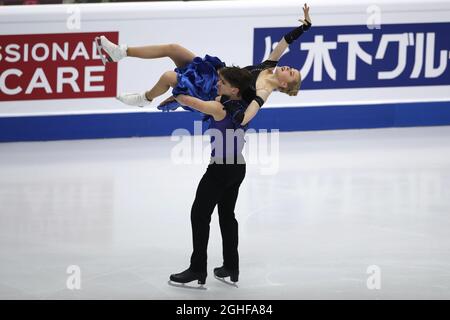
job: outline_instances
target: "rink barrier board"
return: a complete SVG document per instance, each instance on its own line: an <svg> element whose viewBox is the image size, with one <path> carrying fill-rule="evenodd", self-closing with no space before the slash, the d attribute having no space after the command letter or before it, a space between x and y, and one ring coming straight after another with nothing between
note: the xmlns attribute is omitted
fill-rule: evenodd
<svg viewBox="0 0 450 320"><path fill-rule="evenodd" d="M162 136L170 136L175 129L184 128L193 134L194 128L193 121L202 119L199 113L185 111L181 112L146 112L93 114L5 117L0 117L0 142L39 141L84 139L116 138ZM298 131L355 129L450 125L450 101L443 102L424 102L347 106L263 108L251 123L250 127L259 130L269 130L277 129L281 132Z"/></svg>

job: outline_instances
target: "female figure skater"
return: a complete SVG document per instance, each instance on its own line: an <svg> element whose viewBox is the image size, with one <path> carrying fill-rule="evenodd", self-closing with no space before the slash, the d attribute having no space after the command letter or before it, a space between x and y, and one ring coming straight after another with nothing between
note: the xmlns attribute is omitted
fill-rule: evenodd
<svg viewBox="0 0 450 320"><path fill-rule="evenodd" d="M143 93L128 93L120 94L117 98L125 104L142 107L150 104L152 100L168 91L171 86L173 89L172 93L174 97L180 94L185 94L199 98L206 101L213 100L217 95L216 85L218 80L217 71L226 65L219 58L206 55L203 59L178 44L152 45L140 47L129 47L123 44L117 45L111 42L106 37L102 36L96 39L97 46L105 52L109 61L117 62L126 57L137 57L147 59L170 57L177 67L174 71L165 72L153 88ZM309 16L309 7L305 4L303 8L305 18L302 24L284 36L270 54L269 59L258 65L245 67L252 75L251 86L247 93L242 93L244 99L249 103L256 97L256 89L264 91L258 100L254 104L259 108L272 92L276 90L291 95L297 95L301 81L301 76L299 70L287 66L281 67L276 67L279 59L289 45L311 27L311 20ZM163 102L158 108L164 111L174 110L181 105L173 102L172 97ZM252 111L245 115L247 123L257 113L257 107L251 107ZM240 121L244 121L244 112L238 116ZM186 106L182 107L187 110L193 110Z"/></svg>

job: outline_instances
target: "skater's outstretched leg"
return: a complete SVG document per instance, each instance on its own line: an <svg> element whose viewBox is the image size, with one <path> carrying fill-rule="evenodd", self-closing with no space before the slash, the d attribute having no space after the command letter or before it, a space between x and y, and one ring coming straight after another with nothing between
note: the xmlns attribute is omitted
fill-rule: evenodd
<svg viewBox="0 0 450 320"><path fill-rule="evenodd" d="M191 62L195 58L195 54L178 44L149 45L145 46L130 47L125 44L116 45L104 36L101 36L96 39L96 43L107 55L108 60L111 62L117 62L126 57L135 57L145 59L153 59L167 57L173 61L177 67L182 67Z"/></svg>
<svg viewBox="0 0 450 320"><path fill-rule="evenodd" d="M96 37L96 43L106 54L109 61L117 62L125 57L135 57L147 59L153 59L157 58L168 57L174 62L177 67L182 67L191 62L195 56L192 52L177 44L152 45L137 47L129 47L125 44L119 45L113 43L104 36ZM167 92L171 86L173 89L177 84L177 74L173 71L167 71L162 75L157 83L148 91L141 93L122 93L117 96L118 100L128 105L142 107L150 104L154 98L158 97Z"/></svg>
<svg viewBox="0 0 450 320"><path fill-rule="evenodd" d="M157 83L149 90L143 93L123 93L118 95L117 99L124 103L128 105L134 106L143 107L150 104L154 98L158 97L162 95L168 91L170 87L174 88L177 84L177 76L176 72L172 71L167 71L162 75Z"/></svg>
<svg viewBox="0 0 450 320"><path fill-rule="evenodd" d="M153 59L158 58L169 57L175 64L179 68L184 66L189 63L195 58L195 54L178 44L165 44L161 45L152 45L136 47L128 47L127 54L130 57L134 57L146 59Z"/></svg>

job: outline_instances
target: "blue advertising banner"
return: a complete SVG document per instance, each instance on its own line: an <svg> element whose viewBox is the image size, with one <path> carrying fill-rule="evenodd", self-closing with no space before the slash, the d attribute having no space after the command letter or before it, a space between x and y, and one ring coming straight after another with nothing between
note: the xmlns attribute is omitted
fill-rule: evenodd
<svg viewBox="0 0 450 320"><path fill-rule="evenodd" d="M300 69L302 76L302 89L368 88L373 87L425 86L450 85L450 73L447 69L450 47L450 23L417 23L415 24L382 24L379 29L370 29L365 25L341 26L314 26L290 46L288 51L283 55L279 62L280 66L286 65ZM268 58L270 52L279 40L293 28L254 28L254 39L253 63L257 64Z"/></svg>

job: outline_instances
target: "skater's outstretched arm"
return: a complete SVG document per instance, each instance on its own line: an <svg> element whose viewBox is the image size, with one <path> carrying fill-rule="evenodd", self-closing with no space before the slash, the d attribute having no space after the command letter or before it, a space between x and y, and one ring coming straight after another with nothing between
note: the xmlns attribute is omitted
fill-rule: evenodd
<svg viewBox="0 0 450 320"><path fill-rule="evenodd" d="M278 61L288 47L290 43L297 39L302 35L304 31L306 31L310 28L311 24L311 20L309 14L309 8L305 2L303 9L304 15L304 19L299 19L302 23L302 25L288 33L280 40L275 48L269 56L268 60L274 61Z"/></svg>
<svg viewBox="0 0 450 320"><path fill-rule="evenodd" d="M256 93L257 97L249 104L244 114L244 117L242 122L241 125L244 126L252 120L256 115L260 109L262 105L267 99L269 96L271 92L265 89L261 89L256 91Z"/></svg>
<svg viewBox="0 0 450 320"><path fill-rule="evenodd" d="M194 97L186 95L180 94L175 97L175 100L182 105L191 107L196 110L205 114L213 116L215 118L225 114L225 111L223 110L223 106L220 102L214 101L204 101Z"/></svg>

